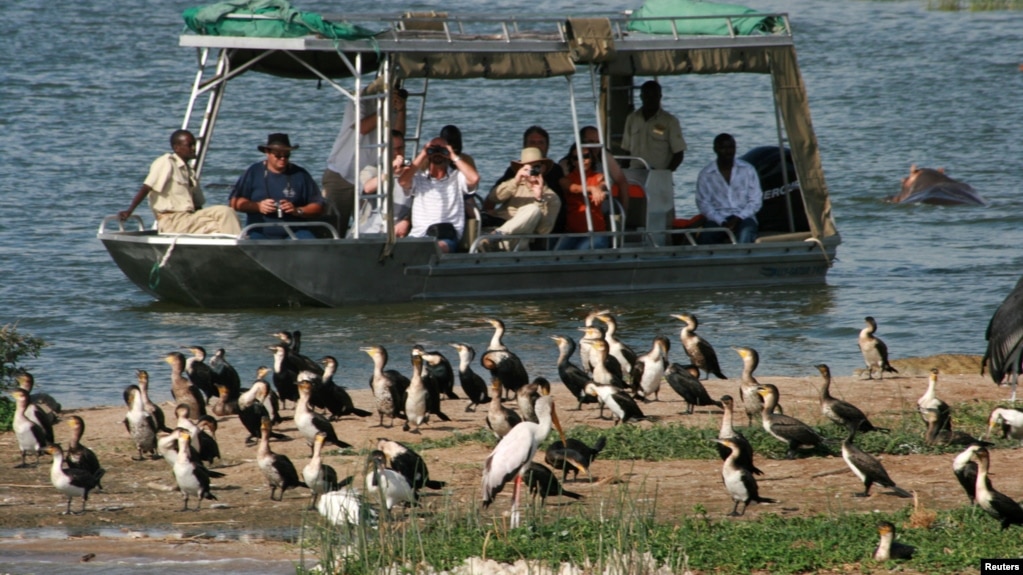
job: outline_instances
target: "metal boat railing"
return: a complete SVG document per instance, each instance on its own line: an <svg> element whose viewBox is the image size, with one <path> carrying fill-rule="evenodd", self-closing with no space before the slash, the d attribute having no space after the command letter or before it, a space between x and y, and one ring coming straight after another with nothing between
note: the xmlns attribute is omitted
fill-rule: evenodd
<svg viewBox="0 0 1023 575"><path fill-rule="evenodd" d="M238 237L242 239L247 239L250 231L268 228L283 228L288 235L289 239L296 240L302 239L296 236L294 232L297 229L321 229L325 230L330 234L331 238L316 238L319 239L341 239L335 227L325 222L312 221L308 222L271 222L250 224L244 227Z"/></svg>

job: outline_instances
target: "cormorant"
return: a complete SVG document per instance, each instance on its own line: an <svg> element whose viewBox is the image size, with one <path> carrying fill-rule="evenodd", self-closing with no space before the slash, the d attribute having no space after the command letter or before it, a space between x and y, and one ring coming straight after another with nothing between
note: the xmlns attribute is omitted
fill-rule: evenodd
<svg viewBox="0 0 1023 575"><path fill-rule="evenodd" d="M171 392L175 404L185 404L189 406L191 414L197 417L206 414L205 405L205 399L200 389L184 376L186 361L184 355L178 352L171 352L165 356L165 360L171 367Z"/></svg>
<svg viewBox="0 0 1023 575"><path fill-rule="evenodd" d="M982 447L980 444L971 444L954 458L952 466L954 474L967 495L971 505L976 504L976 481L978 469L977 463L972 459L976 450ZM987 489L992 489L989 477L987 480Z"/></svg>
<svg viewBox="0 0 1023 575"><path fill-rule="evenodd" d="M266 405L271 391L267 382L261 377L245 392L239 398L239 410L238 415L239 419L249 434L245 441L246 445L258 440L261 432L261 421L263 417L268 417L272 423L275 419ZM288 439L285 435L275 432L271 432L271 437L279 440Z"/></svg>
<svg viewBox="0 0 1023 575"><path fill-rule="evenodd" d="M624 378L624 374L629 373L631 378L631 372L637 360L637 355L632 348L617 338L617 325L616 318L609 313L602 313L596 318L607 325L607 329L604 335L604 340L608 345L610 356L615 358L618 362Z"/></svg>
<svg viewBox="0 0 1023 575"><path fill-rule="evenodd" d="M330 412L332 420L337 420L346 415L353 415L359 417L369 417L373 413L356 407L350 395L344 387L335 383L333 378L338 366L337 360L332 356L326 356L319 361L323 367L322 381L313 388L310 402L310 406L323 408Z"/></svg>
<svg viewBox="0 0 1023 575"><path fill-rule="evenodd" d="M562 481L567 480L568 471L573 471L573 480L577 480L578 473L582 469L589 477L589 467L606 445L606 437L600 436L592 447L579 440L571 438L566 438L564 443L560 440L553 442L548 448L545 455L545 462L554 468L562 470Z"/></svg>
<svg viewBox="0 0 1023 575"><path fill-rule="evenodd" d="M492 380L498 380L504 390L514 392L529 383L529 376L520 358L509 350L489 350L482 355L480 364L491 374Z"/></svg>
<svg viewBox="0 0 1023 575"><path fill-rule="evenodd" d="M993 430L997 428L1001 429L1003 439L1011 438L1020 441L1020 446L1023 446L1023 411L1007 408L995 408L989 416L988 425L988 429L984 436Z"/></svg>
<svg viewBox="0 0 1023 575"><path fill-rule="evenodd" d="M141 391L137 385L129 385L125 392L129 400L129 409L124 420L125 426L138 452L138 457L133 459L137 461L144 461L144 454L148 454L153 458L157 457L156 451L157 447L157 424L152 414L145 410L142 400Z"/></svg>
<svg viewBox="0 0 1023 575"><path fill-rule="evenodd" d="M816 366L823 378L819 401L822 413L826 418L843 427L854 425L857 431L865 433L871 431L890 432L888 428L879 428L873 425L862 411L857 407L845 401L834 398L830 394L830 387L832 380L830 369L826 364L820 364Z"/></svg>
<svg viewBox="0 0 1023 575"><path fill-rule="evenodd" d="M607 407L612 413L616 425L634 420L647 419L633 398L612 386L606 385L599 385L590 381L585 388L585 392L598 398L603 406Z"/></svg>
<svg viewBox="0 0 1023 575"><path fill-rule="evenodd" d="M404 417L405 397L409 382L407 378L395 370L384 370L389 356L384 346L370 346L359 348L370 356L374 363L374 371L369 383L376 400L379 417L379 427L383 427L383 420L386 415L390 420L390 427L393 427L393 422L396 417Z"/></svg>
<svg viewBox="0 0 1023 575"><path fill-rule="evenodd" d="M298 487L308 487L304 482L300 481L295 467L288 457L282 454L277 454L272 452L269 445L269 438L271 430L271 423L268 417L264 417L261 422L261 435L257 450L257 464L266 479L271 490L270 499L282 502L285 490ZM279 488L281 497L275 499L274 495Z"/></svg>
<svg viewBox="0 0 1023 575"><path fill-rule="evenodd" d="M973 443L977 443L983 446L992 446L993 443L978 439L967 433L949 428L940 428L938 424L939 416L932 415L925 433L925 443L929 445L969 445Z"/></svg>
<svg viewBox="0 0 1023 575"><path fill-rule="evenodd" d="M851 422L848 426L849 432L841 447L842 457L852 472L860 479L864 486L864 492L854 494L855 497L868 497L871 486L875 483L883 487L890 488L900 497L908 498L913 496L910 493L899 487L891 479L881 463L876 458L860 449L853 442L858 428Z"/></svg>
<svg viewBox="0 0 1023 575"><path fill-rule="evenodd" d="M194 511L199 512L202 499L214 500L218 499L210 492L210 476L207 469L200 464L192 460L190 446L190 434L186 429L179 430L177 455L173 470L177 485L184 498L184 504L181 511L187 511L190 496L194 494L198 500Z"/></svg>
<svg viewBox="0 0 1023 575"><path fill-rule="evenodd" d="M483 379L471 369L471 364L475 356L475 350L471 345L463 343L449 344L456 349L459 355L459 379L463 390L470 401L465 410L475 412L477 406L488 403L490 398L487 392L487 385Z"/></svg>
<svg viewBox="0 0 1023 575"><path fill-rule="evenodd" d="M440 410L440 401L439 390L429 388L424 381L422 376L423 370L423 357L419 354L413 353L411 358L412 366L412 376L406 391L405 410L406 420L403 426L403 431L410 431L414 433L420 433L420 425L429 422L429 415L434 414L443 421L450 421L449 417Z"/></svg>
<svg viewBox="0 0 1023 575"><path fill-rule="evenodd" d="M298 391L296 382L298 371L293 369L287 360L289 352L287 346L282 343L266 347L272 352L274 357L272 381L282 405L286 406L286 401L291 401L296 402L298 399ZM317 365L317 370L313 370L314 373L322 373L322 368Z"/></svg>
<svg viewBox="0 0 1023 575"><path fill-rule="evenodd" d="M915 547L894 541L895 535L895 528L893 524L887 521L883 521L878 524L878 531L880 538L879 543L873 555L874 560L879 561L886 561L894 559L904 560L911 559L915 551Z"/></svg>
<svg viewBox="0 0 1023 575"><path fill-rule="evenodd" d="M687 325L681 329L680 338L684 348L692 363L707 373L707 379L712 374L722 379L727 379L720 369L716 352L710 343L696 333L698 321L694 314L676 314L671 316L683 322Z"/></svg>
<svg viewBox="0 0 1023 575"><path fill-rule="evenodd" d="M421 344L415 344L412 349L412 354L417 354L423 359L422 374L424 382L428 389L435 390L438 394L442 393L449 399L460 399L454 391L454 372L450 363L444 355L437 351L427 351Z"/></svg>
<svg viewBox="0 0 1023 575"><path fill-rule="evenodd" d="M734 348L743 361L743 370L741 375L739 392L741 401L748 418L748 426L752 426L753 418L763 412L763 398L759 393L760 384L753 374L759 364L759 354L755 349L746 347ZM785 413L780 405L776 405L779 413Z"/></svg>
<svg viewBox="0 0 1023 575"><path fill-rule="evenodd" d="M531 461L528 465L523 479L528 488L530 494L534 496L540 495L542 505L548 496L563 496L578 500L584 497L580 494L569 491L565 489L555 476L551 470L542 464Z"/></svg>
<svg viewBox="0 0 1023 575"><path fill-rule="evenodd" d="M219 447L216 437L216 433L218 428L218 423L216 419L208 414L200 417L195 423L199 431L199 458L200 462L207 462L212 465L214 461L221 458Z"/></svg>
<svg viewBox="0 0 1023 575"><path fill-rule="evenodd" d="M205 397L205 401L208 403L210 399L218 395L213 379L213 370L205 363L206 353L204 347L195 345L197 346L184 346L180 349L187 349L192 353L192 357L186 358L184 371L187 375L189 380L193 384L200 389Z"/></svg>
<svg viewBox="0 0 1023 575"><path fill-rule="evenodd" d="M739 516L743 515L750 502L763 503L776 503L777 500L760 496L756 480L751 472L739 463L739 459L742 453L741 448L737 446L734 440L716 438L715 442L729 449L730 453L722 465L722 476L724 484L734 502L733 510L727 516ZM738 511L739 502L743 504L743 511Z"/></svg>
<svg viewBox="0 0 1023 575"><path fill-rule="evenodd" d="M51 454L53 458L50 474L51 483L58 491L67 496L67 509L62 515L74 514L71 510L71 502L74 497L82 497L83 501L80 513L84 513L89 492L97 486L104 473L102 469L95 473L90 473L81 469L72 468L64 469L63 465L64 459L64 452L59 444L52 443L46 447L47 453Z"/></svg>
<svg viewBox="0 0 1023 575"><path fill-rule="evenodd" d="M434 490L443 489L445 482L430 479L428 469L424 459L416 452L404 444L384 438L379 438L377 442L377 449L384 453L386 466L404 477L413 490L417 491L425 487Z"/></svg>
<svg viewBox="0 0 1023 575"><path fill-rule="evenodd" d="M214 416L223 417L239 413L238 396L232 397L229 388L223 383L216 384L219 400L210 408Z"/></svg>
<svg viewBox="0 0 1023 575"><path fill-rule="evenodd" d="M931 368L928 383L928 387L923 396L918 399L918 409L925 423L931 424L932 419L936 424L938 429L951 429L951 411L949 406L943 401L936 396L936 387L939 372L937 368Z"/></svg>
<svg viewBox="0 0 1023 575"><path fill-rule="evenodd" d="M298 430L306 439L307 444L313 449L316 436L320 433L324 433L326 437L326 442L341 448L351 448L352 445L339 439L336 432L327 418L321 414L313 412L309 405L309 399L313 385L310 379L318 377L314 372L304 371L299 374L297 387L299 396L294 408L294 422Z"/></svg>
<svg viewBox="0 0 1023 575"><path fill-rule="evenodd" d="M102 470L98 457L92 450L80 442L85 430L85 423L83 419L75 414L68 418L68 424L72 430L68 448L64 455L69 468L81 469L95 476ZM103 490L102 486L97 479L97 489Z"/></svg>
<svg viewBox="0 0 1023 575"><path fill-rule="evenodd" d="M812 428L798 419L781 414L773 413L780 395L777 387L772 384L760 385L758 393L763 397L764 405L762 411L763 427L770 434L788 445L786 459L794 459L798 448L822 447L826 440Z"/></svg>
<svg viewBox="0 0 1023 575"><path fill-rule="evenodd" d="M498 439L505 437L515 426L522 422L522 418L514 411L502 405L501 400L501 396L502 392L500 382L494 379L491 389L491 399L486 418L486 422L489 428L494 432Z"/></svg>
<svg viewBox="0 0 1023 575"><path fill-rule="evenodd" d="M484 508L489 506L506 483L514 478L514 487L510 523L510 528L518 528L520 521L518 506L521 494L522 481L539 446L547 437L552 427L556 429L564 442L565 438L554 405L553 398L549 395L544 395L536 402L536 412L540 423L524 422L517 425L501 440L487 458L484 467L482 482L482 499Z"/></svg>
<svg viewBox="0 0 1023 575"><path fill-rule="evenodd" d="M874 368L878 368L879 379L883 379L884 372L897 373L899 372L889 364L887 346L882 340L874 335L877 329L877 325L874 317L868 316L864 318L866 325L861 331L858 338L858 343L868 370L867 379L873 379Z"/></svg>
<svg viewBox="0 0 1023 575"><path fill-rule="evenodd" d="M718 401L712 399L699 378L699 369L694 366L682 366L677 363L672 363L665 373L665 378L671 388L682 397L687 404L685 414L692 415L696 406L708 406L713 405L721 408L722 404Z"/></svg>
<svg viewBox="0 0 1023 575"><path fill-rule="evenodd" d="M974 456L977 460L978 466L975 488L976 502L982 509L994 518L999 521L1003 530L1007 529L1011 525L1023 525L1023 507L1013 499L992 488L988 479L990 456L988 450L984 447L975 448Z"/></svg>
<svg viewBox="0 0 1023 575"><path fill-rule="evenodd" d="M733 425L734 399L729 395L723 395L720 400L724 412L718 438L731 440L733 444L730 448L720 443L717 444L719 456L724 461L734 449L738 449L738 453L735 464L755 475L763 475L762 471L754 465L753 460L754 451L746 438L739 432L734 429Z"/></svg>
<svg viewBox="0 0 1023 575"><path fill-rule="evenodd" d="M172 430L167 426L164 412L157 404L151 401L149 394L149 375L147 370L136 370L137 386L140 392L144 409L152 415L155 423L157 431L169 433ZM130 400L125 396L126 403L130 408ZM127 395L127 388L125 392Z"/></svg>
<svg viewBox="0 0 1023 575"><path fill-rule="evenodd" d="M35 405L29 403L29 394L24 389L18 388L11 392L15 400L15 410L12 424L22 457L22 463L15 468L22 468L27 467L26 457L29 452L34 452L36 456L35 466L38 466L40 456L46 446L53 443L53 431L49 424L49 420L41 418Z"/></svg>
<svg viewBox="0 0 1023 575"><path fill-rule="evenodd" d="M594 339L604 339L603 331L598 328L594 331L590 331L585 328L595 327L594 323L599 315L609 313L608 309L590 312L584 319L584 327L579 329L584 332L584 336L579 340L579 351L581 367L588 373L592 373L592 365L595 358L592 354L591 343Z"/></svg>
<svg viewBox="0 0 1023 575"><path fill-rule="evenodd" d="M656 336L653 341L651 350L646 353L636 357L630 375L630 381L634 395L648 401L651 396L657 401L662 382L664 380L666 371L669 365L668 354L670 347L670 342L665 336Z"/></svg>
<svg viewBox="0 0 1023 575"><path fill-rule="evenodd" d="M991 317L985 335L988 343L982 364L982 376L984 372L983 366L987 364L992 380L1000 386L1007 378L1012 391L1010 401L1015 402L1017 386L1023 360L1023 279L1022 277Z"/></svg>
<svg viewBox="0 0 1023 575"><path fill-rule="evenodd" d="M538 422L534 407L536 400L542 395L550 395L550 383L546 378L540 377L536 377L532 382L520 388L516 392L516 402L523 419L527 421Z"/></svg>
<svg viewBox="0 0 1023 575"><path fill-rule="evenodd" d="M386 467L386 456L381 450L372 450L367 459L365 479L365 489L367 500L381 505L388 512L398 503L412 505L416 503L417 497L416 493L403 475Z"/></svg>
<svg viewBox="0 0 1023 575"><path fill-rule="evenodd" d="M327 434L323 432L318 432L313 442L313 452L310 460L303 469L302 474L304 480L312 493L309 509L315 509L319 498L322 494L333 491L338 488L338 476L334 468L322 462L321 454L323 445L327 438Z"/></svg>
<svg viewBox="0 0 1023 575"><path fill-rule="evenodd" d="M29 394L29 403L39 408L40 417L48 419L51 426L59 420L59 415L62 409L61 404L49 394L40 392L34 392L34 377L30 372L23 370L18 370L15 375L18 386Z"/></svg>
<svg viewBox="0 0 1023 575"><path fill-rule="evenodd" d="M301 345L301 332L297 330L292 332L284 331L277 332L271 335L278 338L285 347L286 351L285 363L287 364L288 370L297 373L303 371L311 371L321 376L323 372L323 367L312 359L300 353Z"/></svg>
<svg viewBox="0 0 1023 575"><path fill-rule="evenodd" d="M578 410L581 410L583 403L597 403L597 398L587 395L584 390L585 386L590 380L588 373L571 362L571 357L574 352L576 345L573 339L557 335L550 338L558 344L559 354L557 366L560 379L565 386L578 401Z"/></svg>
<svg viewBox="0 0 1023 575"><path fill-rule="evenodd" d="M226 359L226 351L222 348L218 348L210 360L209 365L213 375L213 382L215 386L220 385L225 385L229 391L231 397L236 397L241 391L241 387L240 376L236 370Z"/></svg>
<svg viewBox="0 0 1023 575"><path fill-rule="evenodd" d="M624 381L622 367L618 360L609 354L609 345L598 327L592 326L581 328L585 334L580 340L580 344L584 341L588 342L589 350L588 355L591 380L601 384L612 385L620 389L625 389L626 385Z"/></svg>

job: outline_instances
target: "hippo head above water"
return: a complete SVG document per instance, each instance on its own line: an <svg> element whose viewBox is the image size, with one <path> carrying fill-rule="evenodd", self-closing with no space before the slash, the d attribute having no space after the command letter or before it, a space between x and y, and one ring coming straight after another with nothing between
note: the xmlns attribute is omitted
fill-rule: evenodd
<svg viewBox="0 0 1023 575"><path fill-rule="evenodd" d="M920 203L936 205L987 205L986 201L968 184L958 181L947 176L943 168L936 169L922 168L912 165L909 177L903 178L900 194L887 199L893 203Z"/></svg>

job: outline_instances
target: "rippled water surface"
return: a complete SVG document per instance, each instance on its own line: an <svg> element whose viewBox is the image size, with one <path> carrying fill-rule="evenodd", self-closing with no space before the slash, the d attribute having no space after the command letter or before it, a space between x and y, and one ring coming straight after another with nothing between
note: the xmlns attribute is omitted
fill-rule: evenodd
<svg viewBox="0 0 1023 575"><path fill-rule="evenodd" d="M0 49L7 56L0 91L0 121L5 135L0 177L6 189L0 227L0 319L50 342L42 357L28 362L40 385L70 406L117 403L137 367L154 372L158 399L165 392L163 354L188 343L221 348L244 375L271 361L264 347L278 329L302 329L307 355L337 355L346 385L361 386L369 379L370 361L357 347L375 343L387 345L403 370L411 343L447 351L448 342L464 341L483 348L491 332L478 318L495 315L508 323L507 343L529 362L533 374L553 376L556 351L548 336L559 332L576 337L580 318L593 307L609 307L619 316L623 338L639 348L659 332L676 336L679 325L668 314L689 311L701 317L702 333L720 348L747 344L762 351L762 374L807 375L815 363L827 362L841 375L861 366L855 338L865 315L874 315L894 357L948 352L983 353L986 322L1021 272L1019 189L1023 140L1020 133L1023 41L1015 14L928 11L923 1L888 2L752 0L749 6L790 13L837 222L844 241L826 286L518 302L462 301L337 309L199 311L154 302L125 279L94 236L101 218L125 207L182 117L194 61L193 52L177 46L181 10L192 2L123 0L113 12L106 3L76 3L71 20L59 3L7 2L0 26ZM319 175L339 123L340 106L335 95L313 84L253 77L231 85L204 179L209 200L223 203L227 187L258 154L255 149L268 132L285 131L302 147L293 159ZM484 81L434 84L445 115L428 120L427 132L451 122L461 126L486 182L493 181L518 152L521 130L537 122L551 130L554 150L568 148L571 126L563 110L563 79L519 87L537 98L511 97ZM716 132L731 131L748 147L772 142L773 123L760 120L770 104L751 98L769 87L764 78L700 78L690 84L667 78L664 107L681 118L690 149L675 181L680 212L693 212L692 191L698 169L712 158L710 142ZM913 164L946 168L951 175L969 182L992 203L984 209L885 205ZM514 13L516 2L457 2L443 6L451 11ZM408 5L387 1L345 3L350 10L401 10ZM337 3L300 1L301 9L337 13ZM739 357L720 350L726 373L738 373ZM555 0L544 6L563 13L577 4ZM600 0L586 4L595 10L629 7ZM38 23L62 21L56 30Z"/></svg>

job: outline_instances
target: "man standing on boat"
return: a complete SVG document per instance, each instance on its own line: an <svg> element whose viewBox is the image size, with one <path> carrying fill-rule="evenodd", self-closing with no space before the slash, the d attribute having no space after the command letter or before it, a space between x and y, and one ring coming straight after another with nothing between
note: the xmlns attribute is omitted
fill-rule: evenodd
<svg viewBox="0 0 1023 575"><path fill-rule="evenodd" d="M702 169L697 179L696 201L699 212L707 218L707 227L725 227L732 231L738 243L751 243L756 240L758 232L758 222L755 216L762 206L763 196L757 171L752 165L741 159L736 159L736 141L730 134L722 133L714 138L713 148L717 158ZM727 242L727 236L720 232L705 232L700 235L700 244Z"/></svg>
<svg viewBox="0 0 1023 575"><path fill-rule="evenodd" d="M205 199L190 162L196 158L196 139L188 130L178 130L172 133L170 140L172 152L162 155L151 164L148 175L127 209L118 213L120 220L127 219L146 196L156 219L159 233L168 234L182 233L193 234L226 234L237 236L241 230L237 215L230 207L222 205L203 208Z"/></svg>
<svg viewBox="0 0 1023 575"><path fill-rule="evenodd" d="M627 116L621 145L627 155L635 156L643 159L651 169L661 169L676 170L683 161L684 153L687 148L678 119L661 108L662 89L658 82L650 80L644 83L640 89L641 108L632 112ZM641 161L633 160L631 168L644 168Z"/></svg>
<svg viewBox="0 0 1023 575"><path fill-rule="evenodd" d="M300 147L291 145L289 135L282 133L269 134L266 145L257 146L258 150L266 154L265 159L250 166L237 181L230 196L231 208L247 214L247 225L276 222L301 222L319 217L323 212L323 198L315 181L305 169L290 162L291 153ZM262 227L249 232L249 239L285 239L290 237L283 227ZM291 230L298 239L314 239L314 235L309 228L296 227Z"/></svg>
<svg viewBox="0 0 1023 575"><path fill-rule="evenodd" d="M465 197L475 191L480 178L476 170L455 153L446 140L438 137L433 139L418 154L409 168L399 176L399 183L405 193L413 196L411 237L435 237L442 252L454 252L463 233L465 224Z"/></svg>
<svg viewBox="0 0 1023 575"><path fill-rule="evenodd" d="M378 117L375 100L363 100L361 108L361 118L356 122L355 104L354 100L348 99L345 106L341 129L333 145L322 179L323 193L330 208L333 222L342 238L346 235L355 204L355 182L357 176L365 167L377 165L378 152L376 150ZM408 94L407 90L396 88L391 93L392 129L404 133L406 121L406 101ZM359 149L359 165L355 166L355 155L357 145Z"/></svg>

